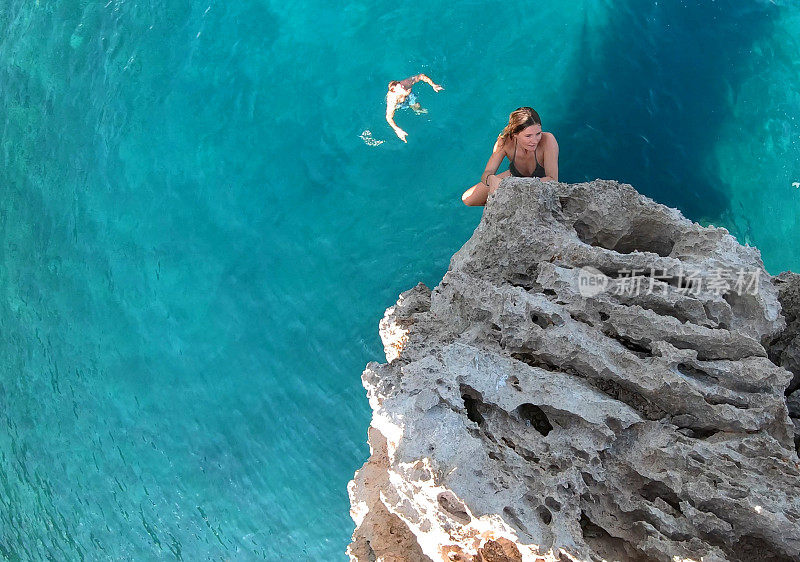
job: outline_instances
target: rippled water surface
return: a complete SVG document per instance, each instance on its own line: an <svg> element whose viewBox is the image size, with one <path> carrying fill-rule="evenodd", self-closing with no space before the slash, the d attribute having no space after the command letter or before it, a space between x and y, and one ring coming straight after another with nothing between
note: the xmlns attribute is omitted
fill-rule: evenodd
<svg viewBox="0 0 800 562"><path fill-rule="evenodd" d="M489 3L393 2L334 5L324 2L156 0L6 0L0 8L0 116L3 125L0 191L0 557L11 559L342 560L352 527L345 484L367 456L369 408L358 378L366 362L383 359L376 322L400 292L422 280L433 287L478 222L481 210L463 208L459 194L479 178L495 136L514 107L532 104L559 141L561 180L618 179L698 220L728 227L741 241L759 246L770 272L800 268L798 206L800 186L800 9L787 2L570 1ZM426 116L400 111L396 121L410 133L407 146L394 137L383 118L386 83L423 71L446 87L442 93L417 85Z"/></svg>

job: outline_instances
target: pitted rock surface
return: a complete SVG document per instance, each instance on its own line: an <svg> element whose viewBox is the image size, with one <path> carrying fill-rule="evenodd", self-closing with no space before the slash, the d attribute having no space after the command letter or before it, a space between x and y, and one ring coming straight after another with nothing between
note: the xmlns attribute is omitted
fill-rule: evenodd
<svg viewBox="0 0 800 562"><path fill-rule="evenodd" d="M797 359L793 315L788 328L778 301L797 297L765 272L757 248L742 246L723 228L703 227L613 180L571 185L521 178L506 180L488 202L481 221L470 240L453 256L448 272L433 291L421 284L405 291L379 324L388 364L369 363L361 377L374 413L369 433L371 456L348 486L356 529L348 551L352 560L706 560L799 560L800 552L800 468L786 394ZM800 395L788 394L789 407L800 410ZM585 283L592 277L602 290Z"/></svg>

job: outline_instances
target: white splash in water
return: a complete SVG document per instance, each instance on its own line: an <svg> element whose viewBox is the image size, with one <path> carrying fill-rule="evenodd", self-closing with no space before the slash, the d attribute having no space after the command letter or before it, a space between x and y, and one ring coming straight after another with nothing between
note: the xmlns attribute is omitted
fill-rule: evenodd
<svg viewBox="0 0 800 562"><path fill-rule="evenodd" d="M384 140L380 140L373 138L370 130L365 130L361 133L360 138L369 146L377 146L384 143Z"/></svg>
<svg viewBox="0 0 800 562"><path fill-rule="evenodd" d="M792 186L796 188L800 188L800 182L794 182L793 181Z"/></svg>

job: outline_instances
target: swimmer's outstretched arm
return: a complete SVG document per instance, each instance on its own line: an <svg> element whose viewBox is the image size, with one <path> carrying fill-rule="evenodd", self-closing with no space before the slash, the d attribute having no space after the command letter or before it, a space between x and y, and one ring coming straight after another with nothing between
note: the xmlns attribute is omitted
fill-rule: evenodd
<svg viewBox="0 0 800 562"><path fill-rule="evenodd" d="M391 126L395 133L402 141L407 143L406 136L407 138L407 133L398 126L395 122L393 118L397 106L396 102L396 98L391 96L387 95L386 117L387 123Z"/></svg>
<svg viewBox="0 0 800 562"><path fill-rule="evenodd" d="M435 83L426 75L421 73L413 77L413 84L419 81L423 81L428 84L437 92L443 90L443 86L439 85Z"/></svg>

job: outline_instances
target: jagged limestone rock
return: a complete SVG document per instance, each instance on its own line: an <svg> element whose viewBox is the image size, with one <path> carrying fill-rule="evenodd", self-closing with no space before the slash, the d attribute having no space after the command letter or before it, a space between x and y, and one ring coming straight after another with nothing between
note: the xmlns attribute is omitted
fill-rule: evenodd
<svg viewBox="0 0 800 562"><path fill-rule="evenodd" d="M794 425L794 436L796 449L800 455L800 275L790 272L784 272L773 280L779 291L779 298L787 324L786 328L769 343L768 350L770 358L777 364L782 366L792 373L793 377L786 390L788 411Z"/></svg>
<svg viewBox="0 0 800 562"><path fill-rule="evenodd" d="M421 284L403 293L379 324L388 364L369 363L362 377L374 413L369 434L371 456L348 486L356 529L348 552L353 560L417 561L560 560L800 560L800 469L784 392L793 375L772 361L790 348L776 286L764 270L758 249L742 246L722 228L702 227L637 193L631 186L605 180L573 185L510 178L490 199L474 235L452 258L448 272L433 292ZM783 347L764 348L777 340Z"/></svg>

